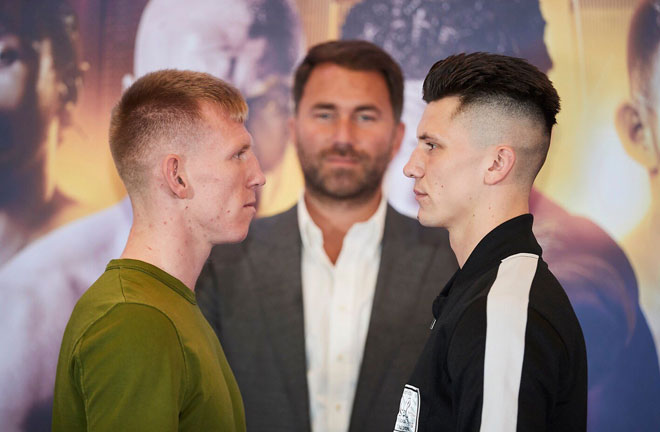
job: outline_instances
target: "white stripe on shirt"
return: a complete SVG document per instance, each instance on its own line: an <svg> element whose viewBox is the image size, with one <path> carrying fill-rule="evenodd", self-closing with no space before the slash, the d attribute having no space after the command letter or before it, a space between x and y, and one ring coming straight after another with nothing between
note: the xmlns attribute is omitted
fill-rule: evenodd
<svg viewBox="0 0 660 432"><path fill-rule="evenodd" d="M481 427L480 432L516 432L518 409L518 400L525 347L525 337L530 289L538 264L538 255L521 253L502 260L495 280L487 297L487 324L484 365L484 382Z"/></svg>

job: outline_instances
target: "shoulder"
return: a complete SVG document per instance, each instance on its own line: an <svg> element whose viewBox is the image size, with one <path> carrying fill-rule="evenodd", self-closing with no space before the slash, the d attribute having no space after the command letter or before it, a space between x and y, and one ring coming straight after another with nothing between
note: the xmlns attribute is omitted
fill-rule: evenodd
<svg viewBox="0 0 660 432"><path fill-rule="evenodd" d="M106 310L95 311L80 305L75 308L63 339L62 350L68 349L71 355L83 362L91 361L100 362L111 358L115 361L154 357L168 354L171 357L183 359L183 345L178 331L174 323L165 313L150 305L135 303L115 303Z"/></svg>
<svg viewBox="0 0 660 432"><path fill-rule="evenodd" d="M580 325L572 305L566 292L553 273L549 270L548 266L544 260L539 259L538 268L532 283L531 289L529 295L529 306L532 311L555 328L563 338L567 337L571 339L583 339ZM530 313L530 320L532 316Z"/></svg>

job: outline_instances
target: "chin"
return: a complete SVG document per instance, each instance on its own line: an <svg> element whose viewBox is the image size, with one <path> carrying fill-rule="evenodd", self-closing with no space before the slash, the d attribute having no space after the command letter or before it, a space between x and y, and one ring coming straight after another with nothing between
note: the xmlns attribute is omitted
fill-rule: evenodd
<svg viewBox="0 0 660 432"><path fill-rule="evenodd" d="M220 235L215 238L213 242L214 245L221 244L226 244L239 243L243 241L247 237L248 231L248 226L243 227L235 227L232 229L224 232Z"/></svg>
<svg viewBox="0 0 660 432"><path fill-rule="evenodd" d="M439 218L435 218L427 212L422 209L420 209L418 213L417 218L421 225L428 227L442 227L444 226Z"/></svg>
<svg viewBox="0 0 660 432"><path fill-rule="evenodd" d="M239 243L243 241L247 236L248 231L246 230L243 232L239 233L235 233L235 235L229 237L220 243Z"/></svg>

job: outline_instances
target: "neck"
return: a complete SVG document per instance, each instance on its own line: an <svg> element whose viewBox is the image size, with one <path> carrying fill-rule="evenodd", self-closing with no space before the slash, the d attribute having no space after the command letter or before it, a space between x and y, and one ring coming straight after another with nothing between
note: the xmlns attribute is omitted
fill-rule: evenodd
<svg viewBox="0 0 660 432"><path fill-rule="evenodd" d="M53 179L54 154L57 146L59 133L59 122L54 118L44 127L16 128L13 145L22 147L26 153L0 162L0 244L2 248L0 255L0 263L12 256L32 240L50 231L63 210L73 203L56 189Z"/></svg>
<svg viewBox="0 0 660 432"><path fill-rule="evenodd" d="M126 246L120 258L137 259L154 265L180 280L190 289L194 291L195 284L203 266L210 253L211 244L194 236L188 231L181 228L187 226L184 220L179 217L173 217L166 212L161 213L167 216L155 217L147 217L142 213L134 208L134 220Z"/></svg>
<svg viewBox="0 0 660 432"><path fill-rule="evenodd" d="M382 192L379 187L376 193L367 199L356 202L345 200L331 200L320 198L306 189L304 194L305 204L311 218L321 231L323 235L325 252L332 263L335 263L340 253L345 235L355 223L363 222L369 219L378 210L382 197Z"/></svg>
<svg viewBox="0 0 660 432"><path fill-rule="evenodd" d="M484 202L481 207L472 210L470 217L464 217L448 228L450 239L450 245L456 256L460 268L462 268L472 252L479 242L489 233L498 226L514 217L529 213L528 197L524 196L513 200L509 199L503 200L493 199Z"/></svg>

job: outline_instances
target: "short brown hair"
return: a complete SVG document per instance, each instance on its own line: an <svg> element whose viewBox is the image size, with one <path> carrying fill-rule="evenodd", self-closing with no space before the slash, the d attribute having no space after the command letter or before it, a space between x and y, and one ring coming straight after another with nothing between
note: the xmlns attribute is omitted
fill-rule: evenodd
<svg viewBox="0 0 660 432"><path fill-rule="evenodd" d="M203 124L202 103L207 102L219 107L230 119L243 123L247 116L247 106L239 91L227 83L211 75L199 72L168 69L146 74L128 88L112 111L109 138L111 152L119 174L129 192L142 185L148 166L148 158L158 144L164 141L179 146L183 145L193 137L198 136Z"/></svg>
<svg viewBox="0 0 660 432"><path fill-rule="evenodd" d="M293 96L296 112L306 84L314 68L322 63L332 63L352 70L363 71L375 71L381 73L386 83L388 89L394 117L398 121L400 120L403 106L403 77L400 67L392 57L379 47L369 42L360 40L345 40L341 41L332 41L319 44L312 47L296 70L294 78Z"/></svg>

